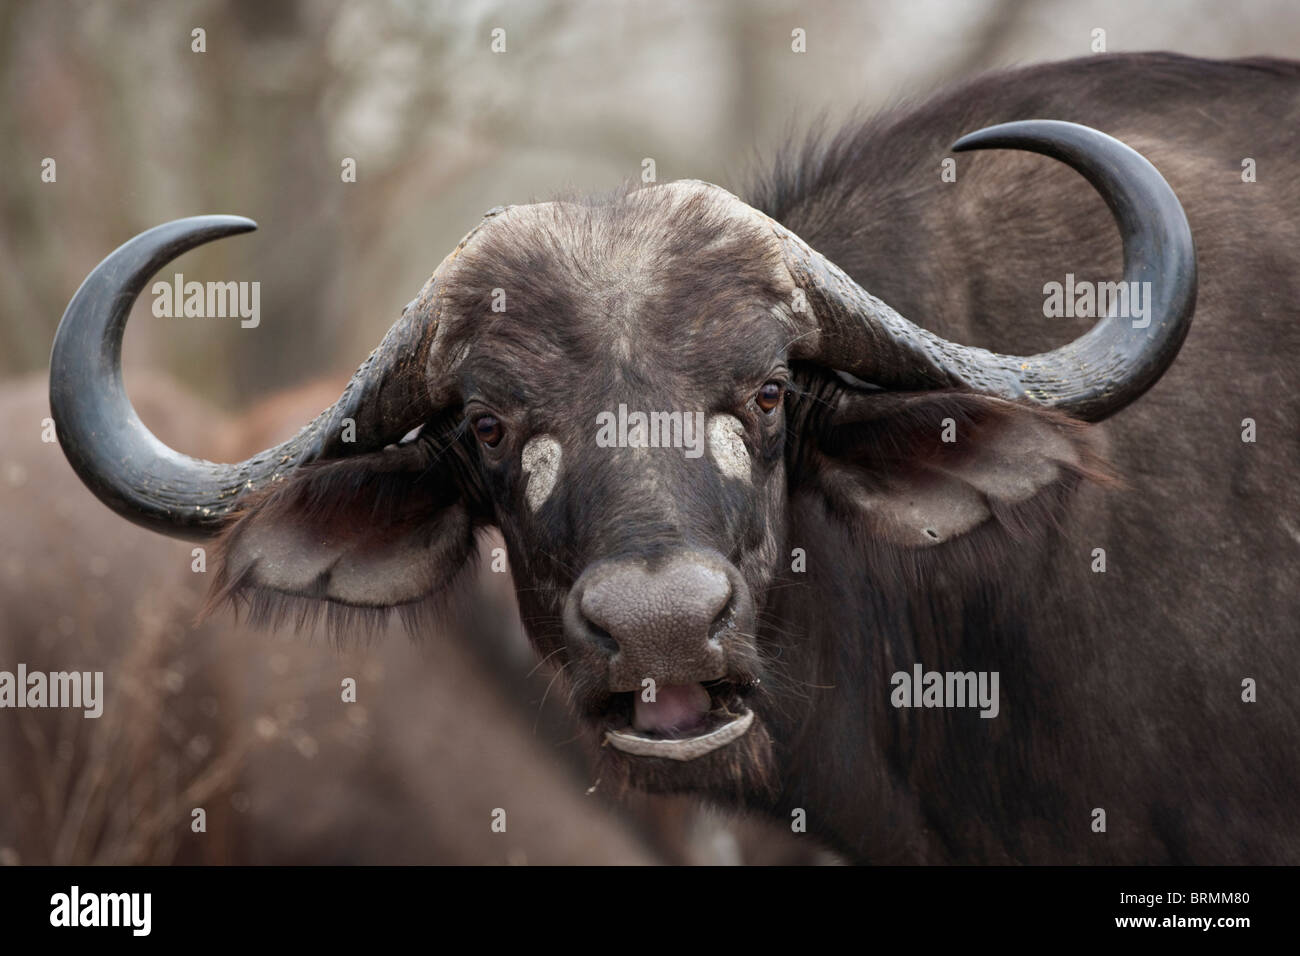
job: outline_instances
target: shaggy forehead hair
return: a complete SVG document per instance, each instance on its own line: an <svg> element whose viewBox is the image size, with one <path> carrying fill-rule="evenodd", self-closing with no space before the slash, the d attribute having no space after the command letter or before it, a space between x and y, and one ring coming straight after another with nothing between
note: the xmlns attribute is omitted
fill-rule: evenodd
<svg viewBox="0 0 1300 956"><path fill-rule="evenodd" d="M490 339L539 356L562 354L567 358L600 366L626 358L635 345L677 348L687 353L734 347L754 331L747 324L728 320L742 311L771 310L788 301L793 286L777 245L761 219L727 191L697 181L621 190L605 196L511 206L487 220L467 244L449 272L440 295L439 353L457 361L474 340Z"/></svg>

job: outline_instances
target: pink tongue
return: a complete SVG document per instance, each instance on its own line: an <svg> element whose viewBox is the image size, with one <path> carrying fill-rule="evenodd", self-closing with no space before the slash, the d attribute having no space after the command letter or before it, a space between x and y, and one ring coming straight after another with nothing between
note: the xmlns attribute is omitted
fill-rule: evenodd
<svg viewBox="0 0 1300 956"><path fill-rule="evenodd" d="M686 685L670 685L657 688L655 701L649 702L642 699L642 692L635 692L633 727L639 731L666 734L689 729L701 724L711 705L709 693L700 683Z"/></svg>

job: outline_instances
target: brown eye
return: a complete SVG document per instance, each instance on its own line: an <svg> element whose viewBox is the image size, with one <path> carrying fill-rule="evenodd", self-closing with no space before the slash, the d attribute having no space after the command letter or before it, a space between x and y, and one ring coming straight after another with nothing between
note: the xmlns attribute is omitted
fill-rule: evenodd
<svg viewBox="0 0 1300 956"><path fill-rule="evenodd" d="M489 447L495 447L501 440L504 430L501 422L496 418L490 415L485 415L476 419L473 424L475 435L482 444Z"/></svg>
<svg viewBox="0 0 1300 956"><path fill-rule="evenodd" d="M769 381L762 386L755 397L756 403L763 412L770 414L781 402L784 392L783 384L775 381Z"/></svg>

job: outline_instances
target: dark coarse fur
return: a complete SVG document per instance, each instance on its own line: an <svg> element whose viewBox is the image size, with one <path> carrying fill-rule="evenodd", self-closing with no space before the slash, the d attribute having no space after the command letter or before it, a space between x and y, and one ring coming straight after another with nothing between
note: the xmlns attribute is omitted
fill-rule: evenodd
<svg viewBox="0 0 1300 956"><path fill-rule="evenodd" d="M1119 241L1104 202L1064 165L1022 152L961 155L956 183L939 176L951 143L966 132L1022 118L1063 119L1099 128L1141 151L1167 178L1186 209L1198 247L1200 290L1194 327L1174 367L1132 408L1094 429L1027 406L958 392L897 395L852 390L827 368L787 365L787 331L775 317L791 291L763 237L708 195L659 187L552 206L511 207L444 276L442 349L464 359L442 389L449 411L417 449L377 453L288 479L228 532L219 596L255 595L255 609L328 595L333 573L276 586L274 565L240 550L241 527L287 528L374 520L383 538L444 548L406 582L377 578L372 604L405 604L454 578L475 528L496 524L507 540L524 624L596 732L611 707L608 652L573 639L565 623L566 599L589 566L633 557L650 568L688 546L725 556L753 599L752 625L728 647L729 674L758 718L748 741L680 766L601 750L609 784L690 791L770 812L782 821L801 808L812 832L855 860L885 862L1300 862L1298 718L1286 695L1300 679L1294 621L1300 616L1300 459L1298 248L1300 65L1271 59L1216 63L1165 54L1097 57L1000 73L787 149L748 198L913 321L951 339L1025 355L1083 334L1091 319L1043 319L1043 285L1066 277L1110 281L1120 273ZM639 458L591 448L593 416L623 402L634 408L727 410L741 422L753 469L752 488L678 454ZM920 664L928 671L998 671L1000 715L984 720L972 709L890 707L891 674ZM563 479L535 512L524 505L523 442L546 433L564 448ZM500 447L478 447L454 424L487 413L505 423ZM948 502L918 543L901 515L925 496ZM768 376L789 381L784 406L766 417L749 400ZM1243 678L1259 681L1259 702L1241 701ZM948 419L962 436L954 446L935 439ZM1242 158L1257 160L1259 182L1241 181ZM493 289L506 290L509 311L492 313ZM1259 441L1240 441L1245 417L1257 422ZM791 569L792 550L806 551L806 570ZM1096 809L1107 811L1107 830L1093 831Z"/></svg>
<svg viewBox="0 0 1300 956"><path fill-rule="evenodd" d="M1044 282L1117 276L1120 244L1103 203L1075 174L1044 158L1004 152L958 157L957 183L940 182L940 163L959 135L996 123L1032 118L1064 119L1102 129L1144 153L1168 179L1186 209L1198 248L1200 291L1193 329L1175 365L1137 405L1099 428L1127 491L1083 495L1073 506L1071 539L1034 550L982 532L969 541L966 585L956 586L954 553L920 552L910 574L889 569L878 587L868 583L894 561L813 500L793 501L791 534L866 560L830 562L816 587L777 590L776 618L819 623L802 641L825 684L857 679L858 694L822 694L792 750L803 767L783 801L830 808L829 836L848 854L871 860L1213 862L1300 861L1296 710L1284 701L1296 681L1300 519L1297 363L1300 359L1300 274L1293 255L1300 237L1300 182L1292 173L1300 147L1300 63L1264 59L1212 62L1167 54L1097 57L989 75L920 106L906 106L787 151L749 197L910 319L954 340L1026 354L1053 347L1087 329L1088 319L1041 319ZM893 711L883 705L887 676L918 661L937 670L1001 669L1003 717L985 722L960 711ZM1254 705L1240 700L1246 676L1276 689ZM1243 184L1243 157L1277 173ZM1246 416L1267 436L1254 445L1240 441ZM1110 815L1106 834L1089 830L1094 807ZM1107 572L1091 573L1092 548L1107 550Z"/></svg>

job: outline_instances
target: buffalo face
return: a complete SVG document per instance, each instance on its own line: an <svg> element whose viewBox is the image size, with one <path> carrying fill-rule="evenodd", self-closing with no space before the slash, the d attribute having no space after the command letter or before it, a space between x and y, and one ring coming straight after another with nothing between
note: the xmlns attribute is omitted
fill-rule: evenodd
<svg viewBox="0 0 1300 956"><path fill-rule="evenodd" d="M505 535L523 619L540 653L563 673L576 707L592 721L613 778L618 772L641 784L762 782L768 748L759 703L766 670L755 624L784 542L786 398L797 388L788 348L798 329L789 317L793 286L775 241L755 225L736 226L731 196L701 184L676 184L619 195L600 204L554 203L512 208L492 218L449 270L441 302L449 319L437 353L456 356L453 396L475 453L484 517Z"/></svg>

